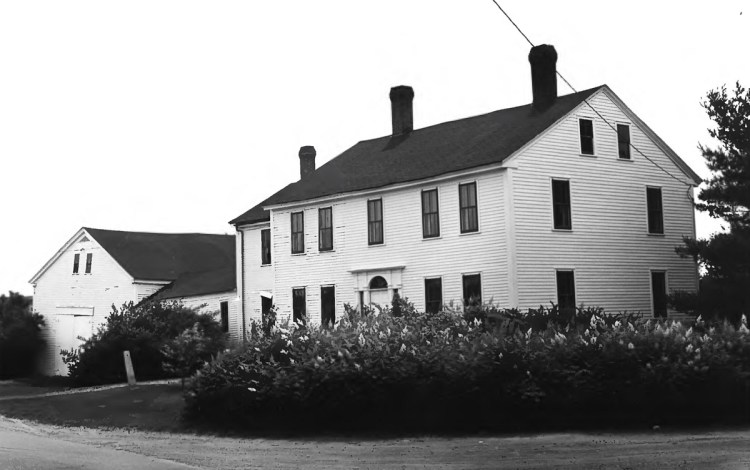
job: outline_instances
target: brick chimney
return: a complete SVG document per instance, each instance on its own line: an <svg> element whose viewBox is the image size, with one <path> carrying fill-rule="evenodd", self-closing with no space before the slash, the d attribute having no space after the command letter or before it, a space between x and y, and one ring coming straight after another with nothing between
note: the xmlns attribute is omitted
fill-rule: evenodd
<svg viewBox="0 0 750 470"><path fill-rule="evenodd" d="M409 86L401 86L391 87L390 95L392 114L392 123L393 135L405 134L413 131L413 110L412 103L414 95L413 89Z"/></svg>
<svg viewBox="0 0 750 470"><path fill-rule="evenodd" d="M552 105L557 97L557 81L556 68L557 54L553 45L540 45L532 47L528 57L531 67L533 99L533 108L537 111L544 111Z"/></svg>
<svg viewBox="0 0 750 470"><path fill-rule="evenodd" d="M300 167L300 179L305 179L311 174L315 171L315 163L316 151L313 146L302 146L299 151Z"/></svg>

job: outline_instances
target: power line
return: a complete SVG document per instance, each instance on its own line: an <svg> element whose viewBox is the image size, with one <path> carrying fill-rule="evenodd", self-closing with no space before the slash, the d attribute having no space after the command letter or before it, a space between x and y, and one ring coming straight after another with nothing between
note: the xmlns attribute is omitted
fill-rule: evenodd
<svg viewBox="0 0 750 470"><path fill-rule="evenodd" d="M669 176L677 181L690 187L694 185L690 183L687 183L664 168L642 152L631 142L628 144L639 154ZM535 48L535 45L508 14L500 5L496 0L492 0L497 7L531 46ZM584 102L617 134L617 129L596 109L593 106L585 97ZM561 79L574 93L579 93L566 78L556 69L556 73Z"/></svg>

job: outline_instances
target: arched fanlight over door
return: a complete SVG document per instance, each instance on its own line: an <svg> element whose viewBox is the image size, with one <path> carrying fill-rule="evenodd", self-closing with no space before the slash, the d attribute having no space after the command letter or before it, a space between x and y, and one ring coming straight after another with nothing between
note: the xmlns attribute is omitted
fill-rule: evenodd
<svg viewBox="0 0 750 470"><path fill-rule="evenodd" d="M372 289L386 289L388 288L388 284L386 280L381 276L375 276L370 280L369 284L369 288Z"/></svg>

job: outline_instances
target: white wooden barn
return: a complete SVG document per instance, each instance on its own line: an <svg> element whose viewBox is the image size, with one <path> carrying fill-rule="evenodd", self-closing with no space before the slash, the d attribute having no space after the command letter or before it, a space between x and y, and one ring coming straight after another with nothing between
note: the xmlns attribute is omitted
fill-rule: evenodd
<svg viewBox="0 0 750 470"><path fill-rule="evenodd" d="M231 221L237 230L238 264L237 287L240 300L237 323L246 326L274 304L282 315L307 315L313 322L334 321L342 316L344 304L387 303L396 290L422 310L432 311L449 302L460 304L472 298L504 307L530 308L555 302L567 307L575 305L602 306L609 312L636 311L655 316L675 316L666 306L666 294L675 290L695 291L699 285L695 261L679 257L674 250L685 236L695 236L693 193L701 178L605 85L565 96L557 96L556 53L551 46L538 46L531 51L533 103L413 130L413 89L402 86L391 89L393 131L390 135L360 142L316 170L314 147L303 147L299 153L301 178Z"/></svg>
<svg viewBox="0 0 750 470"><path fill-rule="evenodd" d="M124 303L132 302L137 303L151 296L159 300L180 299L186 306L195 307L205 304L202 311L217 312L227 332L230 328L230 318L238 318L232 311L237 309L235 271L235 236L191 233L179 234L132 232L82 228L29 280L34 287L34 309L43 315L46 321L45 335L48 345L44 368L48 374L65 375L68 371L59 354L61 349L76 348L103 324L114 306L119 309Z"/></svg>

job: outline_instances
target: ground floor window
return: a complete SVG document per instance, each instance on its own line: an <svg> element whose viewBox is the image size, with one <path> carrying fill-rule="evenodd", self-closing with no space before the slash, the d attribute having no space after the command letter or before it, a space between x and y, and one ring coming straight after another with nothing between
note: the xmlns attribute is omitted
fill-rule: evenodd
<svg viewBox="0 0 750 470"><path fill-rule="evenodd" d="M268 316L272 309L273 305L273 299L270 297L261 296L261 312L262 316L263 324L268 324Z"/></svg>
<svg viewBox="0 0 750 470"><path fill-rule="evenodd" d="M229 331L229 320L228 303L228 301L220 302L220 318L222 330L225 333Z"/></svg>
<svg viewBox="0 0 750 470"><path fill-rule="evenodd" d="M305 288L295 288L292 293L293 313L293 321L297 323L304 323L306 318L306 292Z"/></svg>
<svg viewBox="0 0 750 470"><path fill-rule="evenodd" d="M651 271L651 280L654 316L658 318L667 318L667 295L666 272L662 271Z"/></svg>
<svg viewBox="0 0 750 470"><path fill-rule="evenodd" d="M431 279L425 279L425 311L428 313L435 313L439 312L442 306L442 278L433 278Z"/></svg>
<svg viewBox="0 0 750 470"><path fill-rule="evenodd" d="M570 270L558 270L556 274L558 307L560 311L570 312L572 310L574 311L576 306L575 291L574 271Z"/></svg>
<svg viewBox="0 0 750 470"><path fill-rule="evenodd" d="M324 327L332 327L335 323L335 286L323 286L321 289L321 325Z"/></svg>
<svg viewBox="0 0 750 470"><path fill-rule="evenodd" d="M481 305L482 301L481 292L481 274L463 275L463 300L465 306L472 305Z"/></svg>

